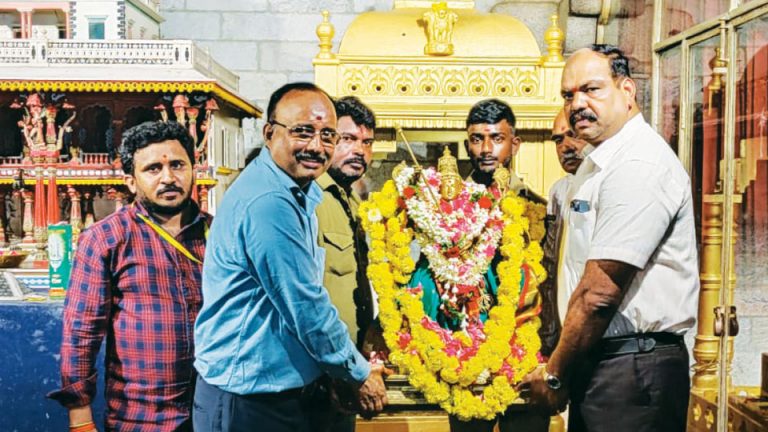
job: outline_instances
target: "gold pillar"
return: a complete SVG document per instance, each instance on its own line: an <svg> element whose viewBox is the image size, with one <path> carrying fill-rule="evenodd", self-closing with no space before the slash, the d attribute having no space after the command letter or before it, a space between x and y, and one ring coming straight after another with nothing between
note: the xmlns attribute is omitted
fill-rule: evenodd
<svg viewBox="0 0 768 432"><path fill-rule="evenodd" d="M720 194L707 194L703 196L702 215L702 235L701 268L700 278L701 284L698 315L698 325L693 352L695 362L692 383L692 391L702 394L709 391L716 393L718 386L718 375L719 337L714 334L715 308L719 306L723 279L721 271L723 242L723 206L724 196ZM732 305L735 283L735 275L732 270L727 280L727 288L728 303ZM729 351L728 366L729 370L733 353L732 347L733 336L729 337ZM731 239L732 246L736 241L735 221ZM737 194L734 198L734 207L742 201ZM733 264L735 246L732 247L730 260ZM733 265L728 266L733 270Z"/></svg>

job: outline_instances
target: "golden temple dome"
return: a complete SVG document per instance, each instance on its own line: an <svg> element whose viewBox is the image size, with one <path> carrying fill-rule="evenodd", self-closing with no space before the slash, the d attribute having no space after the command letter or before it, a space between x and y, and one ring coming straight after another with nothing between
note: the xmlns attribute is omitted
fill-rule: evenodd
<svg viewBox="0 0 768 432"><path fill-rule="evenodd" d="M394 58L425 57L425 43L428 38L424 14L432 9L427 8L401 7L381 12L367 12L360 15L352 22L346 31L340 45L338 55L348 57L385 57ZM455 13L457 18L452 33L452 57L467 58L527 58L540 60L541 52L533 35L526 25L514 17L506 15L481 13L471 8L449 8L450 13Z"/></svg>

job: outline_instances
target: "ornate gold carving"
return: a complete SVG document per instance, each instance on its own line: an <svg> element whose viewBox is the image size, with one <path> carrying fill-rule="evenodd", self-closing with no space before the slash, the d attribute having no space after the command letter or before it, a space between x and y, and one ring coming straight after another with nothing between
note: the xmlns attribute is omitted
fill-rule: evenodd
<svg viewBox="0 0 768 432"><path fill-rule="evenodd" d="M322 11L323 21L316 27L316 34L319 40L319 45L320 51L316 58L321 59L331 59L335 58L335 54L332 53L332 40L335 33L334 27L329 20L329 11L325 10Z"/></svg>
<svg viewBox="0 0 768 432"><path fill-rule="evenodd" d="M511 177L510 171L504 166L499 166L495 171L492 178L502 196L506 193L510 183Z"/></svg>
<svg viewBox="0 0 768 432"><path fill-rule="evenodd" d="M714 425L715 419L715 415L712 409L707 409L706 413L704 418L707 430L712 430L712 426Z"/></svg>
<svg viewBox="0 0 768 432"><path fill-rule="evenodd" d="M344 94L371 96L466 96L489 97L533 97L539 95L539 70L533 67L526 69L515 67L506 68L425 66L407 67L399 66L364 66L357 68L346 68L343 74Z"/></svg>
<svg viewBox="0 0 768 432"><path fill-rule="evenodd" d="M394 0L394 9L411 8L430 8L434 4L434 0ZM446 5L450 8L455 9L475 9L475 0L448 0Z"/></svg>
<svg viewBox="0 0 768 432"><path fill-rule="evenodd" d="M700 404L699 403L695 403L693 409L693 415L694 421L698 422L700 420L702 413L702 409Z"/></svg>
<svg viewBox="0 0 768 432"><path fill-rule="evenodd" d="M377 114L376 124L378 128L382 129L387 128L395 128L398 126L408 129L457 129L462 130L466 128L466 110L462 114L454 117L418 118L408 117L404 114L400 113L390 116ZM542 118L541 120L524 118L521 113L521 118L516 121L516 129L535 129L546 130L547 127L551 128L552 122L551 118Z"/></svg>
<svg viewBox="0 0 768 432"><path fill-rule="evenodd" d="M564 32L559 28L558 21L558 15L552 15L550 18L551 26L546 31L544 37L548 52L545 58L545 62L561 62L564 60L562 55L565 36Z"/></svg>
<svg viewBox="0 0 768 432"><path fill-rule="evenodd" d="M427 38L427 43L424 48L424 53L427 55L444 56L453 54L453 46L452 41L454 25L458 22L459 17L456 13L449 9L445 1L432 3L432 10L425 12L422 16L422 22L426 28Z"/></svg>

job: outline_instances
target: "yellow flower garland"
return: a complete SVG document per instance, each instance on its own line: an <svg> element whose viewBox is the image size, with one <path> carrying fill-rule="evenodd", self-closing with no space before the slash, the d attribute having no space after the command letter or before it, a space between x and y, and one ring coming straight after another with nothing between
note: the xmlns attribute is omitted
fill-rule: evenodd
<svg viewBox="0 0 768 432"><path fill-rule="evenodd" d="M420 292L404 289L415 267L409 247L414 235L413 230L407 227L407 214L398 205L399 195L394 182L390 180L367 201L361 204L359 211L363 227L372 239L367 274L379 297L381 322L385 341L390 350L389 360L409 374L409 382L424 394L428 402L438 404L448 412L462 419L493 419L519 397L506 375L498 374L506 359L517 381L536 367L540 342L537 332L540 325L538 318L530 319L518 327L515 319L520 295L521 269L526 264L533 274L528 281L529 289L535 289L547 274L541 264L543 252L539 244L544 235L543 221L544 215L543 206L525 200L511 193L504 196L500 204L503 214L504 226L499 250L504 258L497 268L499 283L496 305L491 309L484 325L485 341L480 344L477 353L463 363L443 350L444 345L439 335L420 324L424 315ZM473 343L465 333L456 331L452 336L467 347ZM519 359L511 353L510 342L512 338L525 354ZM399 346L402 331L410 332L411 337L404 349ZM482 392L472 388L484 383Z"/></svg>

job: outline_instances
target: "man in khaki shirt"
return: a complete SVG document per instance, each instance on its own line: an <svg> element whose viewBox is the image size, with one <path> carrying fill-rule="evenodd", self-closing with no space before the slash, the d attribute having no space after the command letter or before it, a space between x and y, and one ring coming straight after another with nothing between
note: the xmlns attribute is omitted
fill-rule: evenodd
<svg viewBox="0 0 768 432"><path fill-rule="evenodd" d="M367 246L357 213L361 198L352 188L352 184L364 175L371 161L375 121L374 114L356 97L343 97L336 102L337 130L340 136L327 172L318 178L317 182L323 191L323 199L316 209L319 226L318 245L326 250L324 285L341 318L349 329L351 339L357 344L358 349L363 350L363 341L369 326L373 320L373 302L371 289L366 276L367 258ZM355 415L337 415L331 431L355 431Z"/></svg>

